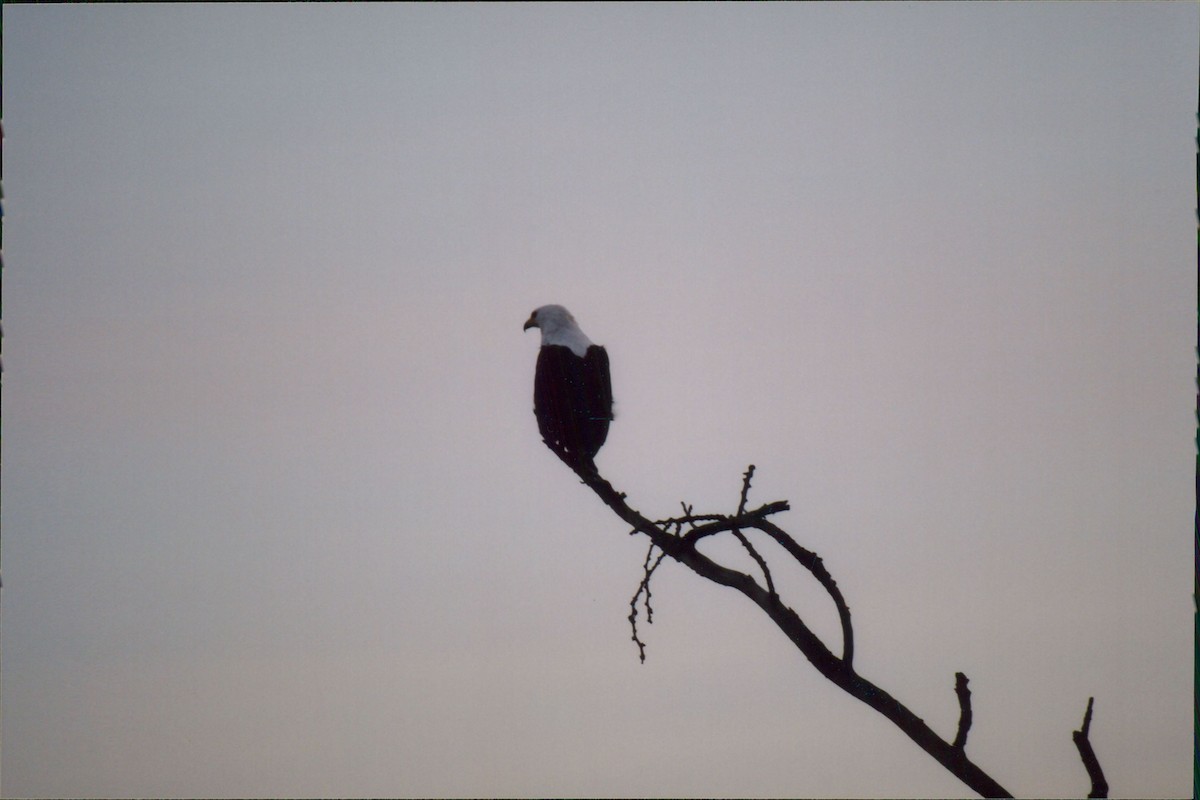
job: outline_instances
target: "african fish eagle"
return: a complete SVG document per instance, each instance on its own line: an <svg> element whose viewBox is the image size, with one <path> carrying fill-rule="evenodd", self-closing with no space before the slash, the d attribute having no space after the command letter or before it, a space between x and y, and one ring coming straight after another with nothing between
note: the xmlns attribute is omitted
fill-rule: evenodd
<svg viewBox="0 0 1200 800"><path fill-rule="evenodd" d="M541 330L541 345L536 365L534 384L534 412L545 444L572 468L595 471L593 459L605 440L614 413L608 355L604 347L592 343L579 327L570 312L561 305L545 305L534 310L524 325L524 330L535 327Z"/></svg>

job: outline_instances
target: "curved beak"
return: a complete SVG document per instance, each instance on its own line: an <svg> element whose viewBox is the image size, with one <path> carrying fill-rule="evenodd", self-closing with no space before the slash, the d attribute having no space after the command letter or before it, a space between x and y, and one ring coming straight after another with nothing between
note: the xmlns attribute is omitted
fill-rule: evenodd
<svg viewBox="0 0 1200 800"><path fill-rule="evenodd" d="M523 327L523 331L529 329L533 327L537 327L537 323L535 317L535 315L531 314L530 318L524 323Z"/></svg>

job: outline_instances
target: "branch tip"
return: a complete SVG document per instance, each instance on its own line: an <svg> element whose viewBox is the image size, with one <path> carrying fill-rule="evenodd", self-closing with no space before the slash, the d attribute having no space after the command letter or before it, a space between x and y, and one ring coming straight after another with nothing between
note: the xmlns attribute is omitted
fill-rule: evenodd
<svg viewBox="0 0 1200 800"><path fill-rule="evenodd" d="M955 690L960 707L960 716L956 736L952 746L958 749L965 749L967 738L972 721L971 695L968 685L968 679L963 672L956 672Z"/></svg>
<svg viewBox="0 0 1200 800"><path fill-rule="evenodd" d="M651 564L656 544L652 541L648 549L643 565L644 576L630 601L631 614L627 617L631 625L632 634L631 638L638 645L640 662L644 663L646 659L645 650L645 643L640 640L637 629L637 601L644 594L644 605L647 623L652 624L653 611L651 603L651 596L650 581L653 574L666 555L666 551L660 551L657 559Z"/></svg>
<svg viewBox="0 0 1200 800"><path fill-rule="evenodd" d="M1106 798L1108 794L1108 785L1098 760L1088 737L1092 719L1094 696L1089 698L1080 730L1072 732L1072 737L1091 782L1092 786L1088 798Z"/></svg>
<svg viewBox="0 0 1200 800"><path fill-rule="evenodd" d="M752 463L745 472L737 514L740 518L744 513L752 478L756 467Z"/></svg>

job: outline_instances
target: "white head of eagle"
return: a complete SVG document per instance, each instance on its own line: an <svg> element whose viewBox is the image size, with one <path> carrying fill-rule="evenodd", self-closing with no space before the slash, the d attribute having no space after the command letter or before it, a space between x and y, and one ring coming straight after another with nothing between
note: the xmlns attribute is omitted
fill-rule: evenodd
<svg viewBox="0 0 1200 800"><path fill-rule="evenodd" d="M570 311L559 305L545 305L534 310L524 325L524 330L535 327L541 330L541 346L537 360L534 384L534 412L540 432L546 445L569 465L594 470L593 458L605 441L614 412L608 356L604 347L592 343L578 326Z"/></svg>

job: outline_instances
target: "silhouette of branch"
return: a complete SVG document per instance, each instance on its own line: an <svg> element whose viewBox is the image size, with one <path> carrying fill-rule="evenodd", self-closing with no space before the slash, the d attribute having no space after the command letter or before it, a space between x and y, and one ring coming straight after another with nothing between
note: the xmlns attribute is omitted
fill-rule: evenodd
<svg viewBox="0 0 1200 800"><path fill-rule="evenodd" d="M766 562L736 525L730 529L733 534L758 564L764 575L768 592L773 596L777 595L773 582L770 571ZM743 516L751 481L755 468L751 463L745 473L736 517L739 518Z"/></svg>
<svg viewBox="0 0 1200 800"><path fill-rule="evenodd" d="M852 667L854 651L854 638L849 609L834 579L824 566L822 558L798 544L791 536L768 520L759 519L754 522L755 527L771 536L778 543L799 563L808 569L822 585L833 600L837 608L842 629L843 641L843 649L842 660L848 668Z"/></svg>
<svg viewBox="0 0 1200 800"><path fill-rule="evenodd" d="M743 485L741 491L738 509L737 510L737 516L741 517L744 513L751 482L755 469L755 465L750 464L743 477Z"/></svg>
<svg viewBox="0 0 1200 800"><path fill-rule="evenodd" d="M733 534L758 564L763 573L767 586L767 590L770 595L778 597L775 589L769 568L765 560L757 551L741 531L736 526L730 530Z"/></svg>
<svg viewBox="0 0 1200 800"><path fill-rule="evenodd" d="M637 602L644 591L647 622L652 620L649 582L658 565L668 556L711 581L737 590L759 606L823 676L891 721L913 741L969 787L984 797L1012 797L1010 793L967 757L964 749L973 718L967 676L957 672L955 689L961 712L953 743L941 738L918 716L885 691L854 671L853 664L853 633L848 606L820 557L803 547L766 517L790 509L786 500L766 504L749 512L745 511L754 465L745 472L737 512L732 516L715 514L695 515L691 506L682 502L683 516L652 521L626 503L626 494L619 492L589 463L579 463L555 451L591 490L632 529L629 533L646 535L652 542L643 564L643 577L631 601L630 621L641 661L645 661L645 644L639 639L636 626ZM823 586L836 604L842 625L843 653L839 659L808 627L794 610L783 604L774 587L767 563L741 531L754 528L768 534L796 561L806 567ZM728 531L735 535L762 569L768 587L761 586L753 577L720 564L696 550L700 539ZM1072 735L1092 782L1092 797L1107 797L1108 787L1088 738L1093 702L1090 697L1081 730ZM661 551L651 564L655 548Z"/></svg>
<svg viewBox="0 0 1200 800"><path fill-rule="evenodd" d="M619 492L592 467L569 464L580 478L634 532L646 535L661 552L659 560L668 556L710 581L736 589L761 608L824 677L887 718L913 741L979 795L986 797L1012 797L1010 793L966 756L965 751L937 735L921 718L877 685L854 672L851 660L853 649L848 610L834 581L817 557L764 517L787 508L787 502L769 504L753 512L744 512L744 502L735 517L694 517L686 505L684 517L653 522L627 504L625 494ZM814 574L835 600L843 623L844 657L837 658L793 610L782 603L778 595L760 585L753 577L719 564L695 549L698 539L736 528L756 528L769 534ZM644 569L643 585L647 587L652 569ZM681 534L684 523L691 528L687 534ZM743 496L748 490L749 477L745 479Z"/></svg>
<svg viewBox="0 0 1200 800"><path fill-rule="evenodd" d="M957 731L953 746L959 749L964 749L971 724L972 724L971 694L968 688L968 680L964 673L957 672L955 689L960 707L960 717Z"/></svg>
<svg viewBox="0 0 1200 800"><path fill-rule="evenodd" d="M1092 715L1094 698L1089 697L1082 725L1080 730L1072 732L1072 737L1092 784L1088 798L1107 798L1109 788L1100 765L1088 738Z"/></svg>
<svg viewBox="0 0 1200 800"><path fill-rule="evenodd" d="M665 557L666 553L662 551L652 565L651 560L656 545L652 542L648 550L643 566L644 576L630 602L631 612L628 617L632 630L632 639L639 648L639 658L641 663L645 663L645 643L641 641L638 635L636 622L637 614L637 601L644 592L644 603L647 623L651 625L653 612L651 602L650 580L654 572Z"/></svg>
<svg viewBox="0 0 1200 800"><path fill-rule="evenodd" d="M744 512L733 519L726 515L702 515L686 516L682 518L670 518L660 522L667 523L672 523L680 521L691 523L705 522L701 525L693 525L687 536L694 541L704 537L728 531L734 526L749 527L756 527L755 522L773 514L790 510L790 504L786 501L775 501L748 512Z"/></svg>

